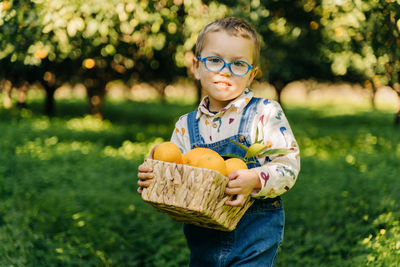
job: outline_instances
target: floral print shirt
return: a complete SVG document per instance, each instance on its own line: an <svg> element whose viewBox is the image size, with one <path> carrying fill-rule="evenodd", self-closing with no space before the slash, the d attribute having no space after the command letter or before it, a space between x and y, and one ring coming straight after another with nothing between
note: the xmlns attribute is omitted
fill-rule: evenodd
<svg viewBox="0 0 400 267"><path fill-rule="evenodd" d="M298 145L283 111L279 103L273 100L264 99L258 103L256 114L250 131L251 143L259 141L271 148L283 148L295 150L294 152L283 155L271 156L267 161L265 157L258 160L262 166L254 168L258 174L262 187L258 192L253 192L252 196L256 198L274 198L288 191L295 184L300 168L300 156ZM238 132L239 127L243 110L254 95L250 89L246 89L242 94L217 113L210 112L208 108L208 96L204 97L198 108L197 117L199 125L199 130L206 143L213 143L230 137ZM171 140L185 153L191 149L190 139L187 128L187 113L177 121Z"/></svg>

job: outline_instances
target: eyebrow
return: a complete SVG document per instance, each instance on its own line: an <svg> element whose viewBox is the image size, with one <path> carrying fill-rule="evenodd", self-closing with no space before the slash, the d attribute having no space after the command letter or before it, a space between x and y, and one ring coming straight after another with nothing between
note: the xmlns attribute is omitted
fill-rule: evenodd
<svg viewBox="0 0 400 267"><path fill-rule="evenodd" d="M237 56L239 57L234 57L233 56L232 61L236 61L239 60L246 61L247 63L247 59L243 56ZM211 56L216 56L222 58L223 60L223 58L219 53L213 52L211 52L209 53L213 55Z"/></svg>

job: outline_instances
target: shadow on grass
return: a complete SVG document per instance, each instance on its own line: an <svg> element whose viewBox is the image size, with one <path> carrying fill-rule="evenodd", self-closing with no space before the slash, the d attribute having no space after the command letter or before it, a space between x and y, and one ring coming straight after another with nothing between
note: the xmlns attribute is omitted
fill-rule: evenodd
<svg viewBox="0 0 400 267"><path fill-rule="evenodd" d="M176 122L180 116L195 109L192 105L185 105L165 103L152 103L125 101L121 102L106 102L104 108L104 122L94 122L87 117L86 108L86 102L82 100L64 100L57 102L57 107L55 115L51 117L44 116L42 112L42 103L39 101L32 101L28 103L28 109L20 110L16 108L9 110L0 110L0 118L3 123L14 123L28 133L29 139L42 136L56 136L61 140L74 140L95 142L116 147L120 146L123 141L128 140L132 142L149 142L160 136L165 140L170 138ZM84 125L88 121L98 125L101 129L92 130L90 129L74 129L69 127L74 119L79 123ZM48 125L48 127L34 127L39 124ZM108 127L101 127L103 125Z"/></svg>
<svg viewBox="0 0 400 267"><path fill-rule="evenodd" d="M57 114L50 119L41 114L42 102L29 102L29 110L0 110L0 145L1 151L0 182L0 255L6 255L14 261L2 262L0 256L0 265L26 266L30 262L34 265L72 266L74 258L79 263L94 266L104 264L98 255L112 259L114 264L121 266L151 266L155 262L165 262L156 266L186 266L188 253L181 231L181 226L143 203L136 193L136 175L138 160L104 156L100 153L107 146L120 147L123 141L148 143L156 137L168 139L179 116L194 109L189 105L131 102L107 102L104 111L105 122L86 119L86 101L57 101ZM385 230L388 234L400 217L395 205L400 202L398 175L399 171L400 136L392 123L392 115L381 112L368 112L334 116L325 109L313 110L298 108L287 108L286 113L300 146L302 155L302 170L295 187L283 196L287 212L286 235L278 261L279 266L365 266L367 256L375 251L364 240L370 236L371 245ZM94 147L85 152L83 142L88 142ZM58 138L58 144L51 144L53 135ZM381 260L372 265L385 266ZM16 151L16 147L21 145L25 150ZM72 142L77 142L79 150L73 147ZM67 153L60 150L67 145ZM384 255L384 245L381 252L376 255ZM357 258L360 264L352 265ZM76 122L79 127L70 127ZM16 243L21 249L14 248Z"/></svg>

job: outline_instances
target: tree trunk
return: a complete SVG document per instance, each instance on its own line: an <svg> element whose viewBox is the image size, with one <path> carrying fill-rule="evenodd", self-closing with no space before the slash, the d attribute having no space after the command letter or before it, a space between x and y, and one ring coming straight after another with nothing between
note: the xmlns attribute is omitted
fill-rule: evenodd
<svg viewBox="0 0 400 267"><path fill-rule="evenodd" d="M52 116L55 114L54 95L56 88L53 86L52 86L45 82L43 85L45 89L46 93L46 96L44 108L44 114L48 116Z"/></svg>
<svg viewBox="0 0 400 267"><path fill-rule="evenodd" d="M27 91L29 90L29 83L25 81L26 82L23 82L21 86L18 88L17 105L20 108L25 108L27 107L26 100Z"/></svg>
<svg viewBox="0 0 400 267"><path fill-rule="evenodd" d="M373 80L369 81L371 82L372 90L370 100L371 106L373 110L376 110L375 99L376 94L377 90L377 88Z"/></svg>
<svg viewBox="0 0 400 267"><path fill-rule="evenodd" d="M54 103L54 94L56 90L57 86L57 82L55 74L49 71L46 71L43 76L42 85L44 88L46 92L46 97L44 109L44 114L48 115L49 116L53 116L55 112Z"/></svg>
<svg viewBox="0 0 400 267"><path fill-rule="evenodd" d="M8 109L12 107L12 89L13 85L12 85L11 81L7 80L6 79L3 83L4 96L3 101L3 107L6 109Z"/></svg>
<svg viewBox="0 0 400 267"><path fill-rule="evenodd" d="M158 81L160 82L156 82L152 83L152 86L156 89L159 94L161 98L161 102L164 103L166 103L166 99L165 90L167 86L168 85L164 82Z"/></svg>
<svg viewBox="0 0 400 267"><path fill-rule="evenodd" d="M103 119L102 109L103 103L103 98L105 98L101 95L91 95L89 99L89 110L90 114L97 118L102 119Z"/></svg>
<svg viewBox="0 0 400 267"><path fill-rule="evenodd" d="M105 90L106 82L102 80L93 81L92 79L92 81L88 83L86 80L85 84L86 83L87 93L89 100L89 113L95 117L101 119L103 119L103 112L102 114L104 95L105 97ZM93 85L92 87L88 87L87 84L89 84Z"/></svg>
<svg viewBox="0 0 400 267"><path fill-rule="evenodd" d="M398 111L395 118L395 124L396 126L400 126L400 83L395 83L393 86L393 88L397 94L398 96L398 103L399 103L398 107Z"/></svg>
<svg viewBox="0 0 400 267"><path fill-rule="evenodd" d="M274 81L272 84L274 85L277 95L277 102L281 104L281 94L283 90L283 88L287 85L283 82L278 80L279 81Z"/></svg>

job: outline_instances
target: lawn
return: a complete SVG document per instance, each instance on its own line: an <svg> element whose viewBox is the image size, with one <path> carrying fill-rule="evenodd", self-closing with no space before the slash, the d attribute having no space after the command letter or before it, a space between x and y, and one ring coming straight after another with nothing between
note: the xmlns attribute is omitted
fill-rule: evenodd
<svg viewBox="0 0 400 267"><path fill-rule="evenodd" d="M63 100L57 102L57 114L51 118L41 115L42 99L28 99L28 109L0 109L0 253L0 266L187 266L189 254L180 224L159 213L141 200L136 192L137 168L153 145L169 138L175 122L181 114L193 110L192 104L120 101L106 101L103 121L85 115L86 103L81 100ZM286 213L285 237L278 259L278 266L397 266L400 262L400 179L400 129L393 126L393 114L381 111L341 112L341 106L305 108L285 106L286 113L301 148L302 171L294 188L283 196Z"/></svg>

